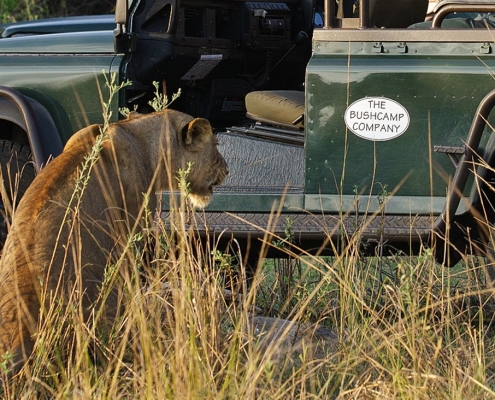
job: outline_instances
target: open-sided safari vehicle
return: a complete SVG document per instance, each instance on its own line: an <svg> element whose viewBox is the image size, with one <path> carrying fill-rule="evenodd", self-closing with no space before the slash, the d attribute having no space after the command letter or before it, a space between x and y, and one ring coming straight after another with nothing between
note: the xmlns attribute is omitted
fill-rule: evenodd
<svg viewBox="0 0 495 400"><path fill-rule="evenodd" d="M493 214L491 186L494 144L488 117L495 100L495 94L488 94L493 86L493 47L490 29L440 29L441 21L448 13L464 11L494 11L495 3L443 2L436 8L431 27L408 29L418 18L418 10L422 8L424 20L427 3L419 1L396 1L387 8L377 2L360 1L360 18L347 18L344 1L344 18L339 18L333 1L324 2L324 26L315 25L312 37L312 55L305 69L304 89L295 92L274 90L268 86L246 96L247 116L259 121L245 128L234 127L218 135L232 174L216 196L207 216L210 228L232 230L240 237L246 231L252 235L253 225L268 227L284 237L284 225L289 224L295 243L305 249L335 249L357 232L360 236L364 250L373 253L378 245L413 253L423 245L435 245L438 260L452 265L474 243L485 249L490 232L489 225ZM372 25L374 19L390 23L393 28ZM370 7L390 14L386 16L374 15ZM282 212L275 223L270 213L274 210ZM288 63L277 75L294 68Z"/></svg>
<svg viewBox="0 0 495 400"><path fill-rule="evenodd" d="M495 1L440 1L432 11L430 24L411 25L425 20L428 4L427 0L340 0L340 6L333 1L293 0L281 1L193 0L117 0L116 16L80 19L51 20L6 26L0 41L0 137L3 141L2 163L6 163L12 152L27 159L29 146L37 169L60 152L63 144L74 131L90 123L101 122L102 73L117 72L119 81L130 81L113 106L115 118L119 105L146 112L157 81L170 96L181 88L181 95L170 107L209 119L217 132L221 151L230 166L229 178L218 189L210 206L201 215L199 229L223 240L236 239L242 249L250 248L250 256L257 256L266 229L284 238L290 233L293 250L336 251L357 233L365 252L400 250L411 254L432 245L440 262L452 265L466 252L490 250L491 225L495 220L493 183L495 162L495 139L489 113L495 104L494 80L495 64L495 36L488 23L441 25L445 18L459 17L459 13L495 13ZM164 196L164 218L167 213L168 195ZM275 254L278 248L269 245L269 251ZM25 174L25 185L32 178Z"/></svg>

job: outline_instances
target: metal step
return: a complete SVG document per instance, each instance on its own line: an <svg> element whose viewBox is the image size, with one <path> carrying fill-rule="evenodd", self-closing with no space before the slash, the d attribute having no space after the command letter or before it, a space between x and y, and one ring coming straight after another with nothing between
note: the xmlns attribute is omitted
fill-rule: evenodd
<svg viewBox="0 0 495 400"><path fill-rule="evenodd" d="M297 240L303 242L307 239L328 238L335 239L343 237L349 238L358 233L363 240L377 239L384 237L391 242L419 242L425 240L430 235L435 217L427 216L392 215L383 216L325 215L285 213L278 214L247 213L204 212L192 212L188 217L187 225L198 231L214 235L225 234L242 237L249 235L261 237L266 233L271 233L284 237L286 228L290 222L292 232ZM170 220L170 212L163 212L161 216L166 221Z"/></svg>

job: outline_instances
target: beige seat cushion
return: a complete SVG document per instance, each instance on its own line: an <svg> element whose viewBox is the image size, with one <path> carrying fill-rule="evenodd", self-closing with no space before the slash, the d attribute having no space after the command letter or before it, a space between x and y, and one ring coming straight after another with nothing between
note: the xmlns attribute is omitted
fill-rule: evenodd
<svg viewBox="0 0 495 400"><path fill-rule="evenodd" d="M304 91L286 91L258 91L252 92L246 95L245 101L248 117L263 122L295 128L303 128L303 123L301 122L296 125L293 124L294 121L304 115L305 110Z"/></svg>

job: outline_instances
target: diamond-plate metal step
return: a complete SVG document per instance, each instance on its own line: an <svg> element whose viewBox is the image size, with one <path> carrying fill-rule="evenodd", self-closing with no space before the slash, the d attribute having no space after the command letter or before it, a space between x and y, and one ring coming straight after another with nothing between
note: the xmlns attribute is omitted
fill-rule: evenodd
<svg viewBox="0 0 495 400"><path fill-rule="evenodd" d="M306 238L327 237L337 238L343 234L349 236L358 232L363 239L377 239L382 236L391 241L418 241L426 239L429 235L433 227L434 217L428 216L389 215L384 217L380 216L350 216L283 213L279 215L273 215L262 213L238 213L234 214L221 212L196 212L189 216L188 223L198 231L218 234L224 232L245 236L249 234L261 236L266 232L283 235L289 221L292 231L297 239L302 240ZM163 212L162 216L166 221L169 216L169 212Z"/></svg>

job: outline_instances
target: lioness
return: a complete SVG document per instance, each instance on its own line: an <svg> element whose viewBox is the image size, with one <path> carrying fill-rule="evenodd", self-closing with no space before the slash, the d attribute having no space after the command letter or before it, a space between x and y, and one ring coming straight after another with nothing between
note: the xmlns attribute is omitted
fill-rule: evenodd
<svg viewBox="0 0 495 400"><path fill-rule="evenodd" d="M90 320L91 312L98 304L105 268L112 255L118 257L127 239L142 218L145 193L151 194L148 208L154 211L156 204L155 191L177 189L176 171L193 162L188 178L191 202L198 207L204 207L210 200L214 186L220 184L228 173L226 162L217 149L217 141L207 120L190 116L173 110L165 110L154 114L142 115L133 112L126 120L110 125L96 161L90 172L88 183L75 190L77 180L82 181L81 170L100 132L99 125L93 125L81 130L71 137L61 154L52 161L40 172L26 192L15 213L0 262L0 362L7 351L13 357L13 372L17 371L33 350L33 336L54 299L67 303L70 296L77 292L82 294L82 313L85 322ZM104 321L113 321L120 311L118 290L112 290L104 305ZM40 298L46 299L41 305Z"/></svg>

